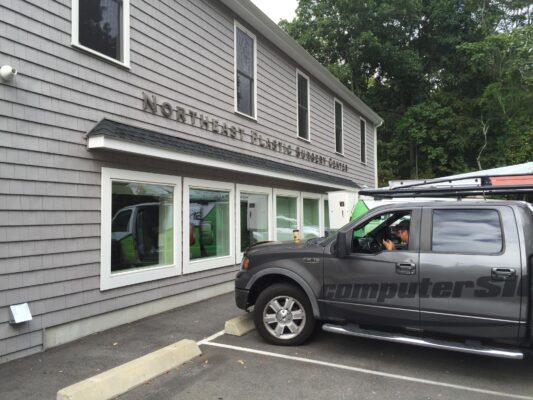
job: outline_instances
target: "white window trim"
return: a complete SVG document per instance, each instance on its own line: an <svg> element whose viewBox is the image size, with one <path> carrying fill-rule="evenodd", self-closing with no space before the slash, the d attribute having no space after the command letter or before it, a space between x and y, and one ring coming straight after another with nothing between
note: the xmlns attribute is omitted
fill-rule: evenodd
<svg viewBox="0 0 533 400"><path fill-rule="evenodd" d="M231 266L236 264L235 251L235 220L234 216L235 210L235 184L233 183L205 180L190 178L184 178L183 187L183 273L186 274L198 272L226 266ZM229 250L229 254L225 256L204 258L196 260L190 260L189 230L190 218L189 198L190 188L210 190L223 190L229 192Z"/></svg>
<svg viewBox="0 0 533 400"><path fill-rule="evenodd" d="M240 248L241 237L240 226L241 222L240 203L240 199L241 193L252 194L260 194L268 196L268 240L273 240L274 234L273 196L273 190L272 188L238 184L236 186L235 207L236 225L236 239L235 244L236 264L240 263L243 253Z"/></svg>
<svg viewBox="0 0 533 400"><path fill-rule="evenodd" d="M234 20L234 112L237 114L253 120L257 121L257 40L256 35L246 28L236 20ZM237 29L239 29L248 35L253 40L254 46L254 53L253 57L254 69L254 82L253 93L254 91L253 100L253 115L249 115L238 110L238 106L237 83Z"/></svg>
<svg viewBox="0 0 533 400"><path fill-rule="evenodd" d="M342 102L336 98L334 98L333 107L334 124L335 146L335 153L344 156L344 107L343 102ZM336 103L340 104L341 108L341 133L342 131L341 138L341 152L338 152L337 149L336 128L337 128L336 123Z"/></svg>
<svg viewBox="0 0 533 400"><path fill-rule="evenodd" d="M361 127L361 122L364 122L365 126L365 130L364 134L365 138L365 144L364 148L365 160L361 160L362 152L361 133L359 138L360 142L360 151L359 160L362 164L367 165L368 161L368 154L367 149L368 151L368 143L367 130L368 132L367 126L367 122L365 118L360 117L360 122L359 127Z"/></svg>
<svg viewBox="0 0 533 400"><path fill-rule="evenodd" d="M281 189L273 189L273 210L274 230L273 232L274 240L278 240L277 235L277 200L276 202L278 196L288 197L292 197L296 198L297 209L296 213L297 219L297 226L301 234L301 220L300 216L301 212L300 196L300 192L296 191L287 190Z"/></svg>
<svg viewBox="0 0 533 400"><path fill-rule="evenodd" d="M303 233L304 229L304 199L310 199L319 200L319 237L324 237L324 224L323 201L323 196L317 193L301 192L300 197L300 212L301 214L300 219L301 223L300 230L302 240L304 237Z"/></svg>
<svg viewBox="0 0 533 400"><path fill-rule="evenodd" d="M79 43L79 0L72 0L72 4L71 15L72 21L71 25L72 29L71 40L71 45L84 51L92 54L112 63L119 65L123 67L130 68L130 0L123 0L122 9L123 15L122 22L123 20L122 34L123 61L120 61L89 48Z"/></svg>
<svg viewBox="0 0 533 400"><path fill-rule="evenodd" d="M296 73L295 77L296 81L296 124L297 128L296 133L296 137L301 140L311 143L311 82L309 76L304 73L298 69L296 69ZM299 115L298 92L298 77L299 75L303 77L307 80L307 93L308 111L308 115L307 134L308 138L304 138L299 135L299 120L298 115Z"/></svg>
<svg viewBox="0 0 533 400"><path fill-rule="evenodd" d="M377 143L378 143L377 138L377 129L375 125L373 128L373 145L374 167L375 187L377 189L379 185L378 180L378 172Z"/></svg>
<svg viewBox="0 0 533 400"><path fill-rule="evenodd" d="M101 180L101 240L100 291L176 276L181 274L181 209L180 205L181 197L181 177L102 167ZM173 227L174 231L174 242L175 246L173 250L174 260L173 265L149 267L127 271L111 273L111 246L112 200L112 180L119 181L127 181L174 186L174 191L173 195L174 219Z"/></svg>
<svg viewBox="0 0 533 400"><path fill-rule="evenodd" d="M325 221L326 211L329 215L329 207L327 211L325 210L325 201L328 201L329 203L329 195L327 194L322 194L321 197L321 204L323 215L322 224L323 222L323 229L322 236L325 236ZM330 230L331 228L331 215L330 217Z"/></svg>

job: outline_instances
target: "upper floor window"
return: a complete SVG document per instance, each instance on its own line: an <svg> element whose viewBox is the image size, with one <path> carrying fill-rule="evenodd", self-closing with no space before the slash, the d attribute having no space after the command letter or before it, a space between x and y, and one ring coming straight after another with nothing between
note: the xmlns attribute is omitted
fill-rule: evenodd
<svg viewBox="0 0 533 400"><path fill-rule="evenodd" d="M235 22L235 80L235 111L255 119L256 113L256 37L242 26Z"/></svg>
<svg viewBox="0 0 533 400"><path fill-rule="evenodd" d="M366 124L365 120L361 119L360 122L360 152L361 150L360 156L360 160L362 163L366 163Z"/></svg>
<svg viewBox="0 0 533 400"><path fill-rule="evenodd" d="M111 61L119 63L129 67L129 0L72 0L72 44L85 50Z"/></svg>
<svg viewBox="0 0 533 400"><path fill-rule="evenodd" d="M297 72L297 121L298 137L306 140L310 140L310 118L309 105L310 101L309 96L310 96L309 85L309 80L306 76L299 72Z"/></svg>
<svg viewBox="0 0 533 400"><path fill-rule="evenodd" d="M335 112L335 136L336 152L343 155L343 105L338 100L334 100Z"/></svg>

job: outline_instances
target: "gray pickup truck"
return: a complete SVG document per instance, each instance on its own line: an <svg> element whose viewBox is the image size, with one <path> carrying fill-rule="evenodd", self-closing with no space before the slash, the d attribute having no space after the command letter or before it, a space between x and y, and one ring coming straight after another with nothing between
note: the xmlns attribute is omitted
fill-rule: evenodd
<svg viewBox="0 0 533 400"><path fill-rule="evenodd" d="M296 242L267 242L254 245L246 251L235 281L237 307L247 310L254 305L254 319L257 330L266 341L280 345L298 345L309 339L319 322L325 331L356 336L512 359L522 359L527 350L533 347L532 318L533 212L529 203L510 201L465 201L443 202L433 201L384 205L372 210L339 230L335 236Z"/></svg>

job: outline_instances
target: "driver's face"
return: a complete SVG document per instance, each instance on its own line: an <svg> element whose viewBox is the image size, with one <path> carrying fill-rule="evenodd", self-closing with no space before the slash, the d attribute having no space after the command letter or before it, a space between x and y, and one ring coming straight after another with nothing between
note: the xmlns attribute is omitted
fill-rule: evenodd
<svg viewBox="0 0 533 400"><path fill-rule="evenodd" d="M397 233L398 237L400 238L402 242L407 243L408 243L409 237L409 231L407 230L398 230Z"/></svg>

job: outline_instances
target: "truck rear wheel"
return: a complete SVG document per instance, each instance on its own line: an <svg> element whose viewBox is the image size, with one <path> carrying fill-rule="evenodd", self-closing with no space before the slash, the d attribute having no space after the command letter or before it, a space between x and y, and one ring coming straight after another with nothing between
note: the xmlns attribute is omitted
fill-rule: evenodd
<svg viewBox="0 0 533 400"><path fill-rule="evenodd" d="M260 293L257 299L254 310L254 321L256 328L259 333L267 342L278 345L299 345L305 342L313 334L315 323L311 305L307 296L302 290L290 284L280 283L268 287Z"/></svg>

